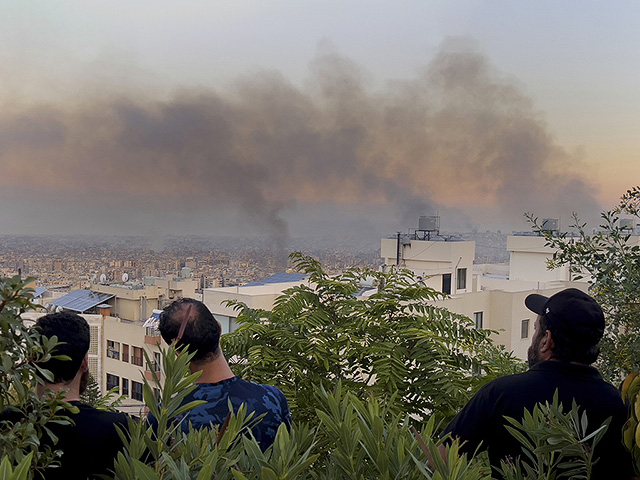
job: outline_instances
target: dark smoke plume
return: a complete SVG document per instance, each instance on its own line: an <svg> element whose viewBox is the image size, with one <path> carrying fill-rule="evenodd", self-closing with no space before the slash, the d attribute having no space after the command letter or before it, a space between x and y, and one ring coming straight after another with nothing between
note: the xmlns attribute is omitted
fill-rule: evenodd
<svg viewBox="0 0 640 480"><path fill-rule="evenodd" d="M567 215L572 210L589 213L600 210L587 180L578 172L579 162L557 145L529 99L513 83L499 77L483 54L470 50L448 51L446 45L417 79L391 82L382 91L370 91L359 67L337 53L320 56L311 63L311 78L304 89L293 85L277 73L264 73L239 80L233 91L182 91L167 100L122 96L115 99L80 100L74 104L9 109L0 114L0 214L15 224L20 206L36 200L70 231L79 231L90 212L98 212L113 229L129 228L161 232L172 225L188 231L193 225L210 223L209 232L216 233L215 215L236 210L283 246L288 236L286 214L306 205L332 205L346 211L362 204L393 217L380 223L404 229L417 225L417 216L448 208L472 215L458 220L469 225L481 223L494 211L504 224L522 224L522 213L530 210L545 216ZM66 217L55 204L76 205Z"/></svg>

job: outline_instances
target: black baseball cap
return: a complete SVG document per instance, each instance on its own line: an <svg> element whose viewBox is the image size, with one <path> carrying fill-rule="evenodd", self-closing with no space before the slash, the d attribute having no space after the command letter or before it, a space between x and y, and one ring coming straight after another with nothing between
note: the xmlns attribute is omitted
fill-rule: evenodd
<svg viewBox="0 0 640 480"><path fill-rule="evenodd" d="M604 332L605 324L604 314L599 304L589 295L575 288L568 288L548 297L538 294L531 294L526 297L525 304L531 311L545 317L548 326L552 333L556 330L561 330L570 335L577 340L583 340L596 343L601 339Z"/></svg>

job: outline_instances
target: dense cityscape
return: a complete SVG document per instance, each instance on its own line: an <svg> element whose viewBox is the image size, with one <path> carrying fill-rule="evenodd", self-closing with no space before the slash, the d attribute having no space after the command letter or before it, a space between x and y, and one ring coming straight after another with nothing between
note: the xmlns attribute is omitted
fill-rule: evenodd
<svg viewBox="0 0 640 480"><path fill-rule="evenodd" d="M267 277L275 272L287 269L286 261L269 239L220 237L166 237L158 239L139 237L105 236L29 236L8 235L0 237L0 276L21 275L35 277L39 286L62 291L84 287L105 275L107 282L120 282L125 274L129 281L141 281L146 277L161 277L178 275L185 266L192 277L200 279L200 288L241 285ZM340 239L330 237L291 239L289 251L301 251L318 259L328 273L338 273L349 267L364 267L377 268L380 264L380 239L362 238ZM499 263L507 260L506 236L498 232L454 234L459 238L476 241L476 263Z"/></svg>

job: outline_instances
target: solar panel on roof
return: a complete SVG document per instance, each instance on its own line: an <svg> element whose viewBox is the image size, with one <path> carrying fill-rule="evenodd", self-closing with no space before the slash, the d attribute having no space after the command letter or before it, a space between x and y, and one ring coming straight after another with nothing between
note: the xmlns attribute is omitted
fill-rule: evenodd
<svg viewBox="0 0 640 480"><path fill-rule="evenodd" d="M79 289L51 302L52 305L59 306L65 309L81 313L86 311L100 304L105 302L111 298L115 297L115 295L111 294L96 292L84 289Z"/></svg>

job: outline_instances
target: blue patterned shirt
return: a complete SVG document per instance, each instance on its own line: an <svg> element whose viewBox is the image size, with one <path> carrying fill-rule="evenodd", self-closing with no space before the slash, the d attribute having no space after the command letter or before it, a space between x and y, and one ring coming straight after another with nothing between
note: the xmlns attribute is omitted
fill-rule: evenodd
<svg viewBox="0 0 640 480"><path fill-rule="evenodd" d="M181 421L181 428L185 433L189 430L189 421L195 429L217 425L222 425L229 413L228 402L230 400L235 413L243 403L247 405L247 413L255 412L253 419L265 414L259 423L253 426L252 432L263 450L273 444L277 430L282 423L291 425L291 418L287 400L283 393L275 386L259 384L246 381L237 376L214 383L197 383L195 389L185 398L184 403L188 403L195 400L203 400L207 402L191 410L184 415L175 419ZM149 418L151 423L156 424L155 419Z"/></svg>

